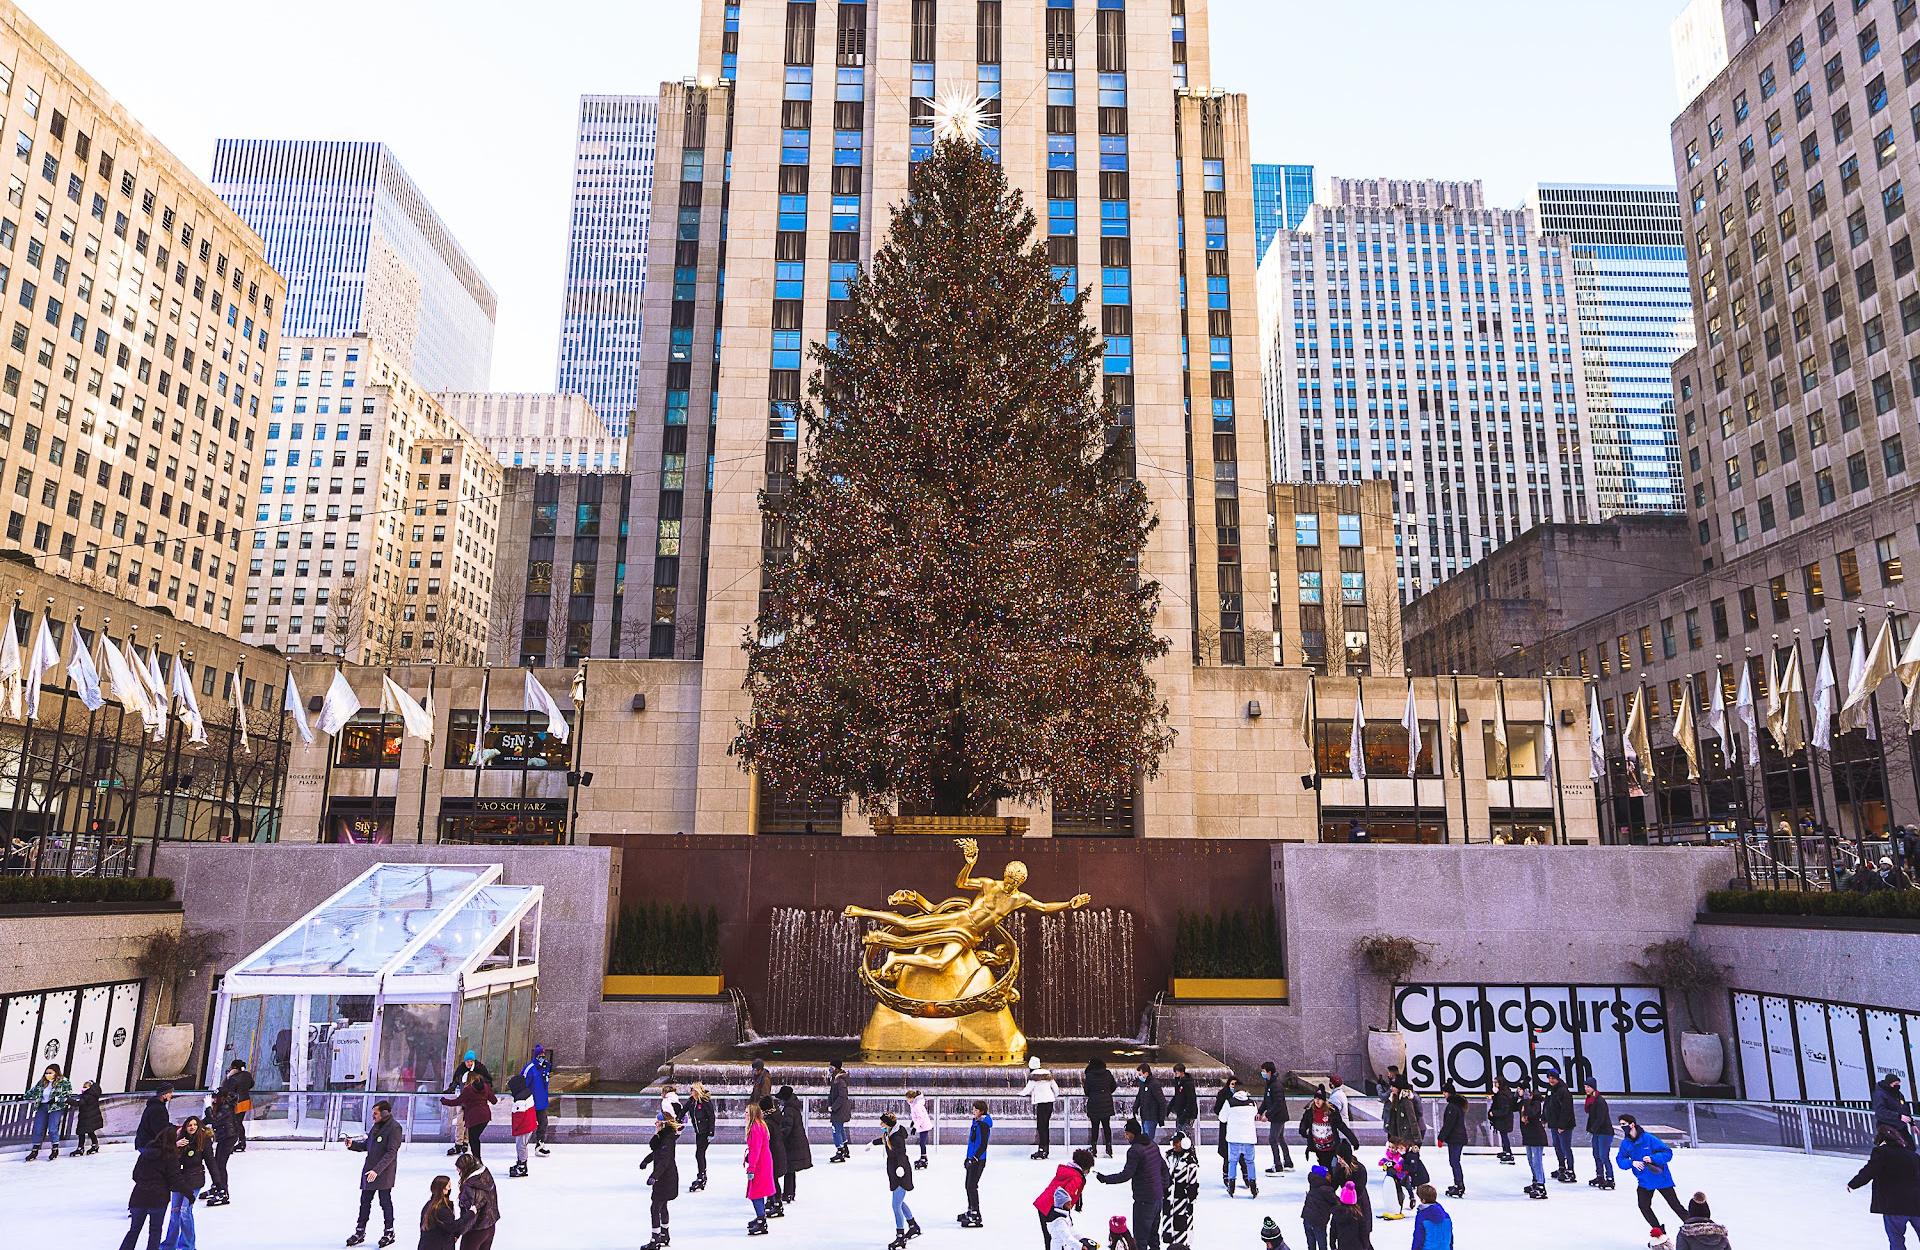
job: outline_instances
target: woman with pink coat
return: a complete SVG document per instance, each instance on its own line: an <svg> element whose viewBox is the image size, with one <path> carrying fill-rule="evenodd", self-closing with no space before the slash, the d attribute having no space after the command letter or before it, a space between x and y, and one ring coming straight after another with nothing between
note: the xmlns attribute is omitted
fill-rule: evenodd
<svg viewBox="0 0 1920 1250"><path fill-rule="evenodd" d="M769 1231L766 1216L766 1202L776 1191L778 1178L775 1174L768 1126L761 1108L750 1100L747 1105L746 1149L744 1163L747 1174L746 1195L756 1213L746 1228L749 1236L766 1235Z"/></svg>

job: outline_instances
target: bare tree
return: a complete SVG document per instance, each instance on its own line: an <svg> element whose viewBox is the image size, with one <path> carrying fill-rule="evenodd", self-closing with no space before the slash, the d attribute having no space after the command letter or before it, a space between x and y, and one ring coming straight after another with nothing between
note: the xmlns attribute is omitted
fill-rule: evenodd
<svg viewBox="0 0 1920 1250"><path fill-rule="evenodd" d="M1396 675L1406 672L1404 627L1401 602L1396 594L1383 597L1370 597L1366 609L1369 670L1378 675Z"/></svg>
<svg viewBox="0 0 1920 1250"><path fill-rule="evenodd" d="M354 578L346 578L335 585L330 591L325 636L330 652L346 661L361 658L356 652L364 653L365 629L369 612L368 593L362 583Z"/></svg>

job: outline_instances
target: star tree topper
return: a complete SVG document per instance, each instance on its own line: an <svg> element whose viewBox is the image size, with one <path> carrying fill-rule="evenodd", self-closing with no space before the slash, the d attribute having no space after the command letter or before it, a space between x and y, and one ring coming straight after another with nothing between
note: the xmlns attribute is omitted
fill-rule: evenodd
<svg viewBox="0 0 1920 1250"><path fill-rule="evenodd" d="M975 145L980 143L987 116L987 102L975 93L950 88L935 101L933 108L933 130L936 139L956 138Z"/></svg>

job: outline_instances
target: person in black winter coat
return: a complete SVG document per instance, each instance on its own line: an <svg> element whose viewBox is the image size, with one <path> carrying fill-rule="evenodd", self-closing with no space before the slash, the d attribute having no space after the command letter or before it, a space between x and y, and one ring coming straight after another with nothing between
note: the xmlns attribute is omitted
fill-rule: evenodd
<svg viewBox="0 0 1920 1250"><path fill-rule="evenodd" d="M101 1092L97 1082L89 1080L84 1082L75 1099L76 1123L76 1141L73 1156L98 1153L99 1133L104 1124L104 1119L100 1104Z"/></svg>
<svg viewBox="0 0 1920 1250"><path fill-rule="evenodd" d="M156 1250L163 1232L170 1199L173 1170L173 1137L170 1132L151 1141L141 1148L132 1170L133 1185L128 1204L130 1226L120 1246L120 1250L137 1250L142 1225L147 1227L146 1250Z"/></svg>
<svg viewBox="0 0 1920 1250"><path fill-rule="evenodd" d="M1357 1205L1369 1242L1374 1225L1374 1213L1371 1203L1368 1170L1350 1148L1343 1147L1336 1166L1331 1175L1337 1192L1345 1183L1352 1183L1355 1189Z"/></svg>
<svg viewBox="0 0 1920 1250"><path fill-rule="evenodd" d="M643 1170L651 1165L652 1173L648 1180L650 1191L651 1224L653 1237L646 1250L658 1250L670 1244L669 1223L669 1203L679 1196L679 1179L677 1167L676 1148L679 1132L679 1123L670 1117L659 1123L649 1143L649 1148L640 1165Z"/></svg>
<svg viewBox="0 0 1920 1250"><path fill-rule="evenodd" d="M1272 1164L1266 1171L1268 1175L1277 1175L1294 1167L1285 1131L1292 1120L1276 1065L1271 1060L1261 1064L1260 1073L1263 1085L1257 1109L1258 1118L1268 1125L1269 1141Z"/></svg>
<svg viewBox="0 0 1920 1250"><path fill-rule="evenodd" d="M1488 1109L1488 1120L1491 1131L1500 1138L1501 1147L1498 1157L1499 1162L1509 1164L1514 1162L1511 1135L1514 1129L1515 1118L1520 1106L1519 1094L1501 1078L1496 1077L1493 1082Z"/></svg>
<svg viewBox="0 0 1920 1250"><path fill-rule="evenodd" d="M1301 1216L1306 1239L1306 1250L1328 1250L1329 1223L1337 1205L1337 1194L1327 1169L1317 1164L1309 1168L1308 1185L1303 1202Z"/></svg>
<svg viewBox="0 0 1920 1250"><path fill-rule="evenodd" d="M163 1137L171 1141L173 1126L168 1108L173 1092L171 1086L161 1086L144 1102L141 1118L135 1132L133 1144L136 1150L144 1150L147 1145Z"/></svg>
<svg viewBox="0 0 1920 1250"><path fill-rule="evenodd" d="M713 1098L702 1083L696 1082L691 1088L687 1111L695 1141L696 1176L689 1192L694 1192L705 1188L707 1179L706 1160L707 1148L716 1131L717 1111Z"/></svg>
<svg viewBox="0 0 1920 1250"><path fill-rule="evenodd" d="M907 1150L908 1131L891 1111L881 1114L882 1136L873 1140L870 1145L884 1146L885 1152L885 1167L897 1237L889 1245L889 1250L901 1250L910 1238L920 1236L921 1230L909 1207L906 1196L914 1187L914 1169Z"/></svg>
<svg viewBox="0 0 1920 1250"><path fill-rule="evenodd" d="M1137 1086L1133 1108L1133 1119L1137 1121L1147 1140L1152 1141L1169 1114L1166 1099L1149 1065L1142 1062L1137 1069Z"/></svg>
<svg viewBox="0 0 1920 1250"><path fill-rule="evenodd" d="M1112 1155L1112 1131L1111 1120L1115 1113L1114 1097L1118 1083L1104 1060L1097 1057L1089 1061L1083 1073L1083 1094L1086 1114L1089 1121L1089 1145L1099 1147L1109 1159Z"/></svg>
<svg viewBox="0 0 1920 1250"><path fill-rule="evenodd" d="M1906 1138L1897 1129L1884 1125L1877 1131L1875 1143L1865 1165L1846 1185L1851 1192L1871 1183L1870 1211L1881 1216L1889 1247L1903 1247L1908 1228L1920 1236L1920 1157L1908 1147Z"/></svg>
<svg viewBox="0 0 1920 1250"><path fill-rule="evenodd" d="M777 1183L784 1186L787 1170L786 1160L788 1133L785 1114L776 1098L769 1094L759 1099L759 1105L765 1118L769 1136L769 1147L773 1163L773 1175ZM767 1203L767 1218L778 1218L784 1215L784 1190L776 1190Z"/></svg>
<svg viewBox="0 0 1920 1250"><path fill-rule="evenodd" d="M251 1095L255 1085L254 1078L243 1060L236 1059L231 1062L230 1067L220 1086L220 1092L227 1094L234 1109L236 1129L236 1152L244 1152L246 1145L245 1123L246 1117L251 1108Z"/></svg>
<svg viewBox="0 0 1920 1250"><path fill-rule="evenodd" d="M798 1173L812 1167L811 1151L806 1129L803 1104L790 1086L782 1085L777 1095L781 1113L781 1125L785 1139L785 1148L780 1160L782 1168L783 1186L782 1196L783 1204L794 1202L796 1198Z"/></svg>
<svg viewBox="0 0 1920 1250"><path fill-rule="evenodd" d="M1348 1126L1337 1107L1332 1105L1325 1087L1316 1089L1297 1126L1297 1130L1306 1146L1316 1157L1320 1165L1330 1170L1334 1157L1342 1148L1358 1149L1358 1138Z"/></svg>
<svg viewBox="0 0 1920 1250"><path fill-rule="evenodd" d="M1533 1181L1525 1191L1529 1197L1543 1200L1546 1196L1544 1153L1551 1140L1545 1123L1543 1097L1537 1092L1529 1092L1521 1102L1519 1114L1522 1144L1525 1149Z"/></svg>
<svg viewBox="0 0 1920 1250"><path fill-rule="evenodd" d="M1904 1096L1901 1077L1898 1073L1890 1072L1874 1087L1871 1104L1877 1128L1892 1127L1910 1147L1916 1143L1911 1120L1911 1106Z"/></svg>
<svg viewBox="0 0 1920 1250"><path fill-rule="evenodd" d="M350 1246L362 1244L374 1201L378 1199L383 1219L384 1232L380 1244L391 1245L394 1240L394 1222L392 1192L396 1179L398 1155L406 1136L400 1125L391 1118L391 1104L383 1099L373 1104L371 1124L365 1136L359 1139L341 1138L349 1151L364 1153L366 1157L359 1169L359 1201L356 1228L345 1244Z"/></svg>
<svg viewBox="0 0 1920 1250"><path fill-rule="evenodd" d="M1588 1182L1591 1187L1613 1189L1615 1179L1612 1147L1614 1132L1614 1123L1608 1102L1590 1077L1584 1084L1585 1127L1589 1134L1596 1175Z"/></svg>
<svg viewBox="0 0 1920 1250"><path fill-rule="evenodd" d="M1199 1104L1196 1084L1183 1063L1175 1063L1174 1068L1174 1087L1168 1110L1178 1131L1191 1135L1199 1114Z"/></svg>
<svg viewBox="0 0 1920 1250"><path fill-rule="evenodd" d="M227 1205L230 1201L228 1162L238 1143L238 1119L233 1110L233 1099L224 1089L212 1098L209 1108L208 1123L213 1133L213 1148L207 1162L211 1185L205 1202L208 1207Z"/></svg>
<svg viewBox="0 0 1920 1250"><path fill-rule="evenodd" d="M167 1231L164 1240L168 1246L191 1245L195 1243L194 1205L207 1180L206 1161L212 1149L212 1135L198 1116L189 1116L179 1127L173 1144Z"/></svg>
<svg viewBox="0 0 1920 1250"><path fill-rule="evenodd" d="M459 1236L466 1230L471 1220L461 1218L452 1197L450 1176L440 1175L432 1179L430 1197L421 1214L418 1250L456 1250Z"/></svg>
<svg viewBox="0 0 1920 1250"><path fill-rule="evenodd" d="M1543 1117L1551 1138L1557 1165L1554 1177L1565 1184L1576 1180L1572 1136L1576 1123L1573 1094L1571 1089L1557 1072L1548 1072L1546 1079L1546 1088L1543 1098Z"/></svg>
<svg viewBox="0 0 1920 1250"><path fill-rule="evenodd" d="M1159 1233L1162 1210L1166 1200L1169 1180L1168 1165L1138 1120L1129 1120L1123 1129L1128 1143L1124 1166L1115 1173L1096 1173L1097 1179L1104 1184L1130 1183L1136 1250L1160 1250Z"/></svg>
<svg viewBox="0 0 1920 1250"><path fill-rule="evenodd" d="M1442 1123L1436 1138L1437 1143L1447 1149L1453 1184L1446 1192L1446 1197L1457 1198L1465 1195L1462 1153L1468 1142L1466 1119L1468 1100L1450 1083L1443 1085L1444 1105Z"/></svg>

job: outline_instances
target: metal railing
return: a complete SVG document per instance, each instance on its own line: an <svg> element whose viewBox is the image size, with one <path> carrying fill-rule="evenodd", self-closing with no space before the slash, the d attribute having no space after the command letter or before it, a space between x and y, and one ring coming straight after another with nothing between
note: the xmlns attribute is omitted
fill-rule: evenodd
<svg viewBox="0 0 1920 1250"><path fill-rule="evenodd" d="M1788 1103L1617 1097L1609 1100L1613 1115L1632 1114L1648 1129L1675 1147L1740 1147L1861 1157L1870 1151L1876 1128L1870 1111L1849 1107ZM328 1146L365 1131L373 1102L386 1099L411 1141L450 1143L449 1120L439 1092L256 1092L246 1128L250 1141ZM556 1095L552 1106L553 1130L558 1141L580 1144L629 1144L645 1142L652 1133L661 1099L656 1094L577 1094ZM1028 1102L1016 1093L929 1097L928 1149L965 1145L974 1099L985 1101L995 1120L995 1142L1034 1144L1035 1122ZM849 1135L856 1145L879 1135L878 1115L891 1109L912 1130L902 1097L855 1093ZM1089 1144L1091 1133L1082 1098L1068 1095L1056 1103L1049 1140L1066 1149ZM103 1141L131 1138L147 1095L135 1093L103 1097ZM716 1090L716 1144L736 1144L744 1140L745 1110L741 1092ZM24 1146L31 1132L31 1104L23 1098L0 1099L0 1149ZM823 1093L800 1098L810 1141L820 1145L832 1139ZM1484 1100L1470 1100L1467 1118L1476 1151L1497 1145L1487 1123ZM205 1109L205 1092L178 1092L168 1110L176 1122ZM1219 1126L1207 1113L1212 1098L1203 1097L1195 1144L1213 1145ZM1367 1145L1385 1141L1377 1122L1356 1118L1353 1127ZM1444 1111L1439 1099L1422 1099L1430 1138ZM500 1100L488 1135L504 1141L507 1104ZM1285 1126L1290 1146L1299 1146L1292 1117ZM1115 1137L1126 1115L1115 1116ZM71 1114L64 1132L71 1139Z"/></svg>
<svg viewBox="0 0 1920 1250"><path fill-rule="evenodd" d="M143 875L144 858L132 837L124 834L102 834L57 831L13 839L0 859L0 875L29 876L118 877Z"/></svg>

